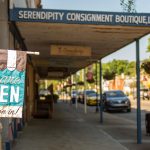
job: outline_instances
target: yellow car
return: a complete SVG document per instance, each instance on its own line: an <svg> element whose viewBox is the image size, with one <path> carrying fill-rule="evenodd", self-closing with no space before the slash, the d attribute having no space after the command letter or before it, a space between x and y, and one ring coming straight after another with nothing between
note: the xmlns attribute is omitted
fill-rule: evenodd
<svg viewBox="0 0 150 150"><path fill-rule="evenodd" d="M88 95L87 96L87 105L92 106L100 105L99 104L100 97L99 99L100 95L99 94L93 93ZM97 101L97 99L98 99L98 100Z"/></svg>

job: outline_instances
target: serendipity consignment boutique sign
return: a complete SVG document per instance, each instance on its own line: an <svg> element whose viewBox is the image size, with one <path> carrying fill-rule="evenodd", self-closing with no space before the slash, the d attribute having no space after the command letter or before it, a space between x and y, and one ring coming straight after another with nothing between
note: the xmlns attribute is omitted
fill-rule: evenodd
<svg viewBox="0 0 150 150"><path fill-rule="evenodd" d="M0 117L7 117L22 118L22 113L24 98L24 90L25 78L26 60L26 52L21 51L7 50L1 50L0 48Z"/></svg>
<svg viewBox="0 0 150 150"><path fill-rule="evenodd" d="M84 24L103 25L114 25L133 26L150 26L150 14L148 13L129 13L111 12L107 12L87 11L83 11L63 10L59 10L43 9L39 9L19 8L12 8L14 9L10 9L10 19L11 21L24 22L38 22L57 23L77 24Z"/></svg>

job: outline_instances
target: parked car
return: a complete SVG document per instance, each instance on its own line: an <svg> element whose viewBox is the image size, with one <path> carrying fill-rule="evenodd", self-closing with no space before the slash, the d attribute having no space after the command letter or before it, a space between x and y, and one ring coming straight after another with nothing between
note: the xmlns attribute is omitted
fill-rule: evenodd
<svg viewBox="0 0 150 150"><path fill-rule="evenodd" d="M107 91L103 93L102 98L104 106L104 110L108 111L111 110L126 110L127 112L131 112L131 103L129 99L125 93L123 91L119 90L113 90L111 91Z"/></svg>
<svg viewBox="0 0 150 150"><path fill-rule="evenodd" d="M46 96L49 95L50 95L50 94L49 90L45 89L41 89L39 92L39 99L42 100L46 100Z"/></svg>
<svg viewBox="0 0 150 150"><path fill-rule="evenodd" d="M84 104L84 97L86 94L86 97L91 94L95 94L96 92L93 90L86 90L84 91L79 93L78 101L83 104Z"/></svg>
<svg viewBox="0 0 150 150"><path fill-rule="evenodd" d="M100 95L96 93L92 93L88 95L87 96L87 105L92 106L94 106L99 105L100 101Z"/></svg>

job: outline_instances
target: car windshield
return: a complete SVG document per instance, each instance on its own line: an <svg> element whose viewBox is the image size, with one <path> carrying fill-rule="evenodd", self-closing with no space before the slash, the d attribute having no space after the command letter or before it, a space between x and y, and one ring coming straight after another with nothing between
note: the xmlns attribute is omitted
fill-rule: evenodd
<svg viewBox="0 0 150 150"><path fill-rule="evenodd" d="M92 97L96 97L96 93L91 93L87 96Z"/></svg>
<svg viewBox="0 0 150 150"><path fill-rule="evenodd" d="M96 94L96 92L91 90L92 91L86 91L86 95Z"/></svg>
<svg viewBox="0 0 150 150"><path fill-rule="evenodd" d="M124 97L126 95L121 91L110 91L112 92L107 92L107 96L110 97Z"/></svg>
<svg viewBox="0 0 150 150"><path fill-rule="evenodd" d="M50 95L50 94L49 90L45 89L43 89L39 91L39 95L44 95L45 96Z"/></svg>

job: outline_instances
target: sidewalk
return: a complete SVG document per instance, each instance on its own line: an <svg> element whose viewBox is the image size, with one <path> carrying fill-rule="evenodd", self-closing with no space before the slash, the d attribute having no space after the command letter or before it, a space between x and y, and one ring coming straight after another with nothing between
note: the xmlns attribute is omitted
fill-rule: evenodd
<svg viewBox="0 0 150 150"><path fill-rule="evenodd" d="M13 150L99 150L97 149L104 150L128 150L116 140L114 139L101 128L99 121L98 115L92 114L85 115L81 109L76 110L75 106L71 105L67 103L64 103L60 102L62 103L57 103L55 106L55 110L53 119L33 119L24 129L17 140L16 139L16 144L14 145ZM92 116L96 116L97 119L94 119L95 117L91 120Z"/></svg>

